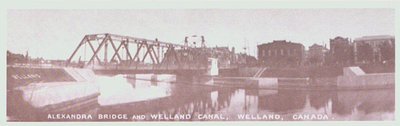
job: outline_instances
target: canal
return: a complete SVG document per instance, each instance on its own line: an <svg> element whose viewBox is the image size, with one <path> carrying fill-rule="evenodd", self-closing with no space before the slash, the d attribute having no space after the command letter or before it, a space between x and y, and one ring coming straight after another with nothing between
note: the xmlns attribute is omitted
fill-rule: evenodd
<svg viewBox="0 0 400 126"><path fill-rule="evenodd" d="M256 121L319 120L394 120L395 94L393 89L368 90L352 91L313 91L281 90L266 90L248 89L205 85L186 80L173 82L156 82L147 80L130 78L123 75L109 77L101 77L99 85L101 94L98 99L99 105L92 114L98 115L101 114L107 115L120 114L127 114L130 119L120 119L124 121L174 121L178 120L191 121L231 121L235 120L248 121L258 120ZM119 120L117 119L102 119L108 121ZM182 116L182 118L174 118L177 116ZM158 114L161 117L153 117ZM165 80L168 80L168 75Z"/></svg>
<svg viewBox="0 0 400 126"><path fill-rule="evenodd" d="M328 121L333 120L337 121L390 120L394 120L395 100L395 93L394 89L361 90L353 90L339 91L335 90L325 91L289 90L273 90L219 86L207 83L207 79L203 80L198 77L190 77L170 75L157 75L156 80L154 75L146 74L141 75L128 75L102 76L96 75L96 79L95 83L44 83L40 86L29 86L19 95L10 95L8 101L8 120L11 121L298 121L307 120ZM74 103L67 102L62 104L61 109L55 108L56 112L50 113L35 109L41 106L45 107L58 101L86 95L91 93L95 93L99 96L94 101L86 103L79 103L79 99ZM64 118L70 115L76 116L78 114L83 114L93 116L88 119ZM67 108L64 105L76 106ZM18 99L21 95L24 99ZM82 104L77 106L73 104Z"/></svg>

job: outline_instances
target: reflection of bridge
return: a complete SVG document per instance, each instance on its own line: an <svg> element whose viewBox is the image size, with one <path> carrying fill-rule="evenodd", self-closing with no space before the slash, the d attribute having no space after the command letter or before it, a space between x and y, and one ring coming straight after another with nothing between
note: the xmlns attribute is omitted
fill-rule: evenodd
<svg viewBox="0 0 400 126"><path fill-rule="evenodd" d="M168 73L176 71L205 71L208 67L208 58L204 47L198 48L189 47L186 45L175 44L167 42L158 41L158 39L153 40L105 33L106 34L97 34L85 35L84 37L67 61L67 65L91 68L96 71L116 73ZM86 57L87 53L90 54L90 58L87 62ZM72 60L79 56L77 63ZM113 51L111 55L107 52ZM88 53L86 48L90 48ZM111 44L111 48L107 47ZM107 58L111 56L111 59Z"/></svg>

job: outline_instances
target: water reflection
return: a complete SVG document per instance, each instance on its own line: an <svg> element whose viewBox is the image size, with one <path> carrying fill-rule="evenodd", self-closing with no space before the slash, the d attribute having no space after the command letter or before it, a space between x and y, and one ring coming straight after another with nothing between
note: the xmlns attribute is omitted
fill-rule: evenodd
<svg viewBox="0 0 400 126"><path fill-rule="evenodd" d="M155 82L140 80L134 80L125 78L126 86L117 87L125 90L119 90L106 97L102 97L101 107L98 113L116 113L139 114L167 114L171 115L178 114L189 114L194 116L200 114L223 114L231 118L229 120L239 120L234 117L238 114L272 114L291 115L301 113L316 113L327 114L334 120L371 120L394 119L394 103L395 98L394 89L369 90L359 91L307 91L285 90L264 90L244 89L208 86L199 84L185 83L175 83ZM188 120L196 120L194 117ZM387 116L382 119L382 115ZM286 117L285 120L291 120Z"/></svg>
<svg viewBox="0 0 400 126"><path fill-rule="evenodd" d="M136 80L124 77L119 75L119 76L99 78L98 84L100 85L100 90L101 94L98 99L100 105L105 106L115 105L150 100L170 96L171 94L171 89L170 83L160 82L154 82L143 80Z"/></svg>
<svg viewBox="0 0 400 126"><path fill-rule="evenodd" d="M278 113L286 112L299 109L304 108L306 98L306 94L299 91L284 90L280 90L282 91L279 91L275 94L268 95L259 97L260 100L259 105L259 109L264 110L269 110L273 112L280 112Z"/></svg>
<svg viewBox="0 0 400 126"><path fill-rule="evenodd" d="M349 91L343 92L338 92L335 98L334 106L332 111L335 113L343 115L350 114L357 112L362 112L366 114L372 113L375 112L394 112L395 98L394 90L369 90L367 91L361 91L353 92Z"/></svg>

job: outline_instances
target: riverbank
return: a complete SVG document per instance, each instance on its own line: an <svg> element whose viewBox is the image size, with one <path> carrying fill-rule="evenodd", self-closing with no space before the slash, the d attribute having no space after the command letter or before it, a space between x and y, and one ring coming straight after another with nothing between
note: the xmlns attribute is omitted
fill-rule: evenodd
<svg viewBox="0 0 400 126"><path fill-rule="evenodd" d="M288 67L271 67L267 66L259 67L241 67L230 69L219 69L219 77L254 77L261 69L266 69L259 74L259 77L273 77L296 78L326 78L335 77L343 75L343 68L351 66L329 65L324 66L310 66ZM361 68L366 73L394 73L394 64L362 64L360 65L354 65Z"/></svg>
<svg viewBox="0 0 400 126"><path fill-rule="evenodd" d="M218 80L219 81L214 81L213 86L236 87L240 88L253 89L279 90L309 90L314 91L312 90L323 91L334 91L357 90L364 90L385 89L394 89L395 87L394 83L392 84L373 85L361 86L339 86L336 84L313 84L309 82L308 78L296 78L296 80L287 80L287 78L246 78L242 77L238 78L231 77L229 78L214 78L214 80ZM264 81L262 80L269 79L269 82Z"/></svg>
<svg viewBox="0 0 400 126"><path fill-rule="evenodd" d="M235 86L250 88L270 89L305 90L359 90L382 89L394 88L394 72L391 71L391 66L373 65L364 65L357 67L324 66L293 68L283 68L255 67L247 68L249 67L225 70L220 70L220 76L216 77L214 82L218 85Z"/></svg>

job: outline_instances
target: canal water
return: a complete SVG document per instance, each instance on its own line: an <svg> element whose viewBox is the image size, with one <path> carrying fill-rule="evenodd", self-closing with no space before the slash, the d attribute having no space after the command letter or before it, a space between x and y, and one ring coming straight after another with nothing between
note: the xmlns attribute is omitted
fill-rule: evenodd
<svg viewBox="0 0 400 126"><path fill-rule="evenodd" d="M98 99L99 106L95 106L92 113L103 117L124 114L128 115L128 119L102 119L108 121L122 120L123 121L174 121L178 120L189 121L233 121L237 120L244 121L281 121L314 120L324 121L325 120L349 120L353 121L372 120L394 120L395 100L395 93L394 89L389 89L350 91L310 91L288 90L266 90L248 89L207 85L199 83L194 83L192 79L182 81L177 77L179 79L175 82L168 82L169 76L158 75L158 77L165 77L165 81L157 82L144 79L126 77L126 75L119 75L110 77L104 76L99 76L97 82L101 94Z"/></svg>

